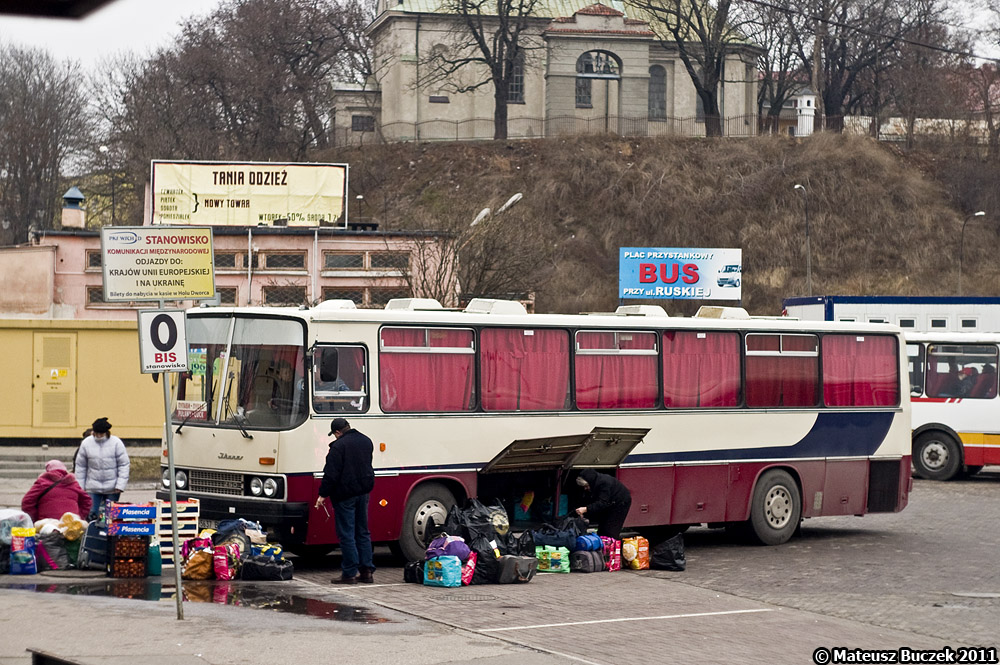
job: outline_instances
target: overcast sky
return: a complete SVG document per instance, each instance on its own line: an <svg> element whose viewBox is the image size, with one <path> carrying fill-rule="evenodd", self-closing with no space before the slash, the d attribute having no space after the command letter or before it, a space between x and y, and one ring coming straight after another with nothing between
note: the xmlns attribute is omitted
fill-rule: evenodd
<svg viewBox="0 0 1000 665"><path fill-rule="evenodd" d="M171 42L179 32L179 22L188 17L206 14L219 4L217 0L115 0L83 19L26 18L0 15L0 42L45 48L58 59L73 59L79 61L85 69L90 69L104 58L122 51L132 51L145 54Z"/></svg>

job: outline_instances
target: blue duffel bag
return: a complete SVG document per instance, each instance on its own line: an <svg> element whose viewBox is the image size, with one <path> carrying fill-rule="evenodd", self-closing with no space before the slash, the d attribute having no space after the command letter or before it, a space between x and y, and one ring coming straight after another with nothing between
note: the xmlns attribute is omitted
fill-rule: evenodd
<svg viewBox="0 0 1000 665"><path fill-rule="evenodd" d="M600 537L596 534L584 534L586 535L577 536L575 540L575 546L571 551L597 551L603 549L603 544Z"/></svg>

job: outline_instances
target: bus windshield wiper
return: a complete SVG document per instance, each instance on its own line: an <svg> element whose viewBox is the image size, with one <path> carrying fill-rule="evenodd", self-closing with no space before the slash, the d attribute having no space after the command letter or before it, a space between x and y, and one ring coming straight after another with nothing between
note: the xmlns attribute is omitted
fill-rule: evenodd
<svg viewBox="0 0 1000 665"><path fill-rule="evenodd" d="M249 439L253 439L252 435L248 433L244 425L245 416L239 411L243 408L239 405L234 413L230 408L230 393L235 376L235 372L230 372L226 383L226 387L224 391L224 405L226 412L226 417L236 424L244 438Z"/></svg>
<svg viewBox="0 0 1000 665"><path fill-rule="evenodd" d="M180 424L175 431L176 434L180 434L182 432L182 428L187 424L192 417L204 410L207 406L207 402L205 402L200 406L194 410L189 413Z"/></svg>

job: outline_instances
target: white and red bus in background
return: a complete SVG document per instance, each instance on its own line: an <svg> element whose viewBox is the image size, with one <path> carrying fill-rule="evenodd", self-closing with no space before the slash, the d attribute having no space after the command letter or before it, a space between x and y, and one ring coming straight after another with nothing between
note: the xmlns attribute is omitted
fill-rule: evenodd
<svg viewBox="0 0 1000 665"><path fill-rule="evenodd" d="M786 542L804 518L900 511L906 505L910 488L910 407L902 333L884 325L752 319L739 309L739 318L668 317L660 307L628 306L612 314L570 315L527 314L518 302L476 299L463 311L445 311L434 301L401 298L381 310L355 309L350 301L328 301L313 308L198 308L187 312L187 336L193 369L175 384L174 445L178 497L198 497L205 521L241 517L259 521L289 549L329 548L337 542L331 516L313 507L328 446L331 419L341 415L375 442L376 487L371 494L370 525L374 540L394 545L409 558L421 556L430 518L441 524L450 505L474 496L502 501L509 511L529 490L559 506L560 493L574 491L573 473L588 466L615 475L629 487L634 501L625 527L641 530L664 525L739 525L766 545Z"/></svg>
<svg viewBox="0 0 1000 665"><path fill-rule="evenodd" d="M986 465L1000 464L1000 403L997 371L1000 333L906 333L911 390L913 430L912 460L916 474L926 479L947 480L963 473L974 475Z"/></svg>

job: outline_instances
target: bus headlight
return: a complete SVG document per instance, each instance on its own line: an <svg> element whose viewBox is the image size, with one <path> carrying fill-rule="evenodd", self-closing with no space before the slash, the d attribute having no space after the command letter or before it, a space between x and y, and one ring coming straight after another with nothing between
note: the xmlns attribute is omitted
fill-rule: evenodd
<svg viewBox="0 0 1000 665"><path fill-rule="evenodd" d="M188 477L185 471L181 470L177 470L175 474L176 489L181 490L185 489L188 484Z"/></svg>
<svg viewBox="0 0 1000 665"><path fill-rule="evenodd" d="M276 480L272 478L269 478L264 481L263 486L263 491L266 497L274 497L277 493L278 488L278 484Z"/></svg>
<svg viewBox="0 0 1000 665"><path fill-rule="evenodd" d="M161 475L161 483L163 487L169 489L170 485L170 481L169 470L168 468L163 468Z"/></svg>
<svg viewBox="0 0 1000 665"><path fill-rule="evenodd" d="M263 481L257 477L253 477L250 482L250 491L253 496L261 496L263 491L264 485Z"/></svg>

